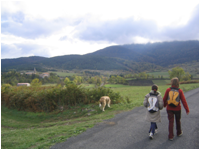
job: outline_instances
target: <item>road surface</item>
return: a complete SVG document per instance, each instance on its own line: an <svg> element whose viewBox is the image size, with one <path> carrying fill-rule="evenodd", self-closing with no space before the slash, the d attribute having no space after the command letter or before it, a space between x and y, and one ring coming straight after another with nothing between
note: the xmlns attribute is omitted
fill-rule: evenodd
<svg viewBox="0 0 200 150"><path fill-rule="evenodd" d="M199 149L199 89L195 89L185 93L185 95L190 111L189 115L187 115L182 104L182 108L181 125L184 134L180 137L175 136L173 141L168 141L168 121L167 117L166 108L161 109L161 123L157 123L158 127L158 133L155 135L153 140L149 139L148 134L149 136L148 130L149 132L150 123L145 121L144 116L145 118L146 108L144 107L137 107L130 111L117 114L113 119L106 120L102 123L96 125L85 132L75 137L71 137L66 141L62 143L58 143L50 148L57 149ZM174 135L176 135L175 128L174 124Z"/></svg>

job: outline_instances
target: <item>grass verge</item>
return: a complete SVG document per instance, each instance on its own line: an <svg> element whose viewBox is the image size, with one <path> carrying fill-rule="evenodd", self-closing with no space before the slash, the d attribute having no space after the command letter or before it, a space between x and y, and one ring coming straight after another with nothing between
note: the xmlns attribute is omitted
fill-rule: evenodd
<svg viewBox="0 0 200 150"><path fill-rule="evenodd" d="M120 92L121 96L125 97L125 101L123 103L115 104L111 104L111 108L106 107L106 111L104 113L99 109L98 104L94 104L86 105L81 104L67 109L62 112L58 110L51 113L38 113L19 111L13 109L9 109L2 105L1 108L1 149L47 149L56 144L62 142L66 141L69 137L78 135L85 131L89 128L91 128L96 124L104 120L112 118L118 113L125 111L131 110L135 107L143 105L143 100L145 95L150 91L151 87L149 86L116 86L112 89L116 92ZM181 84L180 87L185 92L199 87L199 84ZM158 87L163 96L166 89L170 85L163 85Z"/></svg>

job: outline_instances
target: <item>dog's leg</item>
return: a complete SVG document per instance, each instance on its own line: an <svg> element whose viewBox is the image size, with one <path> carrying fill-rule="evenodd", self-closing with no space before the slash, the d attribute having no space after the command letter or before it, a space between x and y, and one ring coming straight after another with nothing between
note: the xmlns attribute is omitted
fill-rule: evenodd
<svg viewBox="0 0 200 150"><path fill-rule="evenodd" d="M104 111L104 104L105 103L101 102L99 104L100 109L103 111Z"/></svg>
<svg viewBox="0 0 200 150"><path fill-rule="evenodd" d="M108 100L108 107L110 107L110 104L111 100L109 98Z"/></svg>
<svg viewBox="0 0 200 150"><path fill-rule="evenodd" d="M104 100L103 107L102 111L105 111L106 101L107 100Z"/></svg>

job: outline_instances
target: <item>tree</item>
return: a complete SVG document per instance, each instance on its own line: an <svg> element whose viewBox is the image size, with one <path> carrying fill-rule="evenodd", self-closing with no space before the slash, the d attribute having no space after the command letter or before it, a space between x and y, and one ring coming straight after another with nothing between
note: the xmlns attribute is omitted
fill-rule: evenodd
<svg viewBox="0 0 200 150"><path fill-rule="evenodd" d="M100 86L102 81L101 82L101 78L97 78L96 85L99 86Z"/></svg>
<svg viewBox="0 0 200 150"><path fill-rule="evenodd" d="M174 69L173 67L171 72L170 70L168 71L170 79L175 78L173 77L177 77L179 80L179 82L184 75L185 73L186 72L182 69L184 68L179 67L175 67Z"/></svg>
<svg viewBox="0 0 200 150"><path fill-rule="evenodd" d="M41 83L38 78L36 78L32 80L31 85L32 86L41 86L42 85L42 81Z"/></svg>
<svg viewBox="0 0 200 150"><path fill-rule="evenodd" d="M139 78L142 79L147 79L147 75L146 72L142 72L140 73L139 74Z"/></svg>
<svg viewBox="0 0 200 150"><path fill-rule="evenodd" d="M69 78L67 76L64 81L65 85L66 85L71 82Z"/></svg>
<svg viewBox="0 0 200 150"><path fill-rule="evenodd" d="M83 78L80 76L75 76L74 74L73 79L74 77L73 82L78 85L79 85L83 82Z"/></svg>
<svg viewBox="0 0 200 150"><path fill-rule="evenodd" d="M182 78L183 81L190 81L191 80L191 76L188 71Z"/></svg>

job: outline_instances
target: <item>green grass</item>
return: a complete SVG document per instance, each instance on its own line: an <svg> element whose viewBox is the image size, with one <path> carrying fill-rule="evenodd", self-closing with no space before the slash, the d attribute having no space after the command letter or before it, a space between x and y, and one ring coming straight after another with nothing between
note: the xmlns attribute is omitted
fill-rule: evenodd
<svg viewBox="0 0 200 150"><path fill-rule="evenodd" d="M157 86L164 85L171 83L171 81L169 80L152 80L154 84L159 85Z"/></svg>
<svg viewBox="0 0 200 150"><path fill-rule="evenodd" d="M117 88L130 87L129 85L117 84L105 84L104 86L108 88L111 88L109 87L113 88Z"/></svg>
<svg viewBox="0 0 200 150"><path fill-rule="evenodd" d="M41 148L46 150L57 143L66 141L69 137L78 135L85 131L89 128L93 127L94 125L107 119L112 118L118 113L125 111L131 110L135 107L143 105L144 96L151 90L151 86L129 86L117 85L113 85L112 89L116 92L120 92L121 96L125 98L124 102L117 104L111 104L111 108L106 108L104 113L99 109L98 104L82 105L71 107L61 112L58 110L51 113L38 113L19 111L13 109L9 109L1 105L1 149L37 149ZM180 85L180 88L184 90L184 92L199 87L199 83L195 84L188 84ZM164 95L166 89L170 85L159 85L159 91ZM129 100L125 100L128 96ZM112 85L108 85L109 87Z"/></svg>
<svg viewBox="0 0 200 150"><path fill-rule="evenodd" d="M86 84L82 83L81 85L86 88L91 88L95 87L95 84Z"/></svg>

